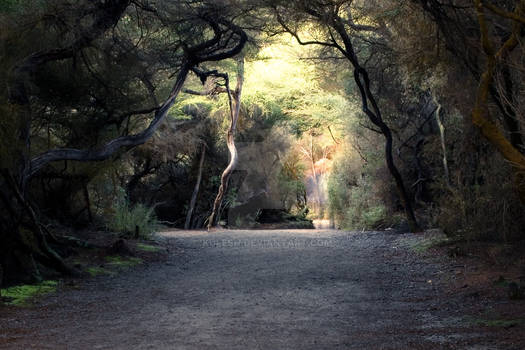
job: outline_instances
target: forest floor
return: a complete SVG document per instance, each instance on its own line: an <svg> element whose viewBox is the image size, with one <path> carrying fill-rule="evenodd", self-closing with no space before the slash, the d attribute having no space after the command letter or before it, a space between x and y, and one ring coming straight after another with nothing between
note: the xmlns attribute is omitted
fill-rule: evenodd
<svg viewBox="0 0 525 350"><path fill-rule="evenodd" d="M415 235L390 232L350 232L330 230L220 230L211 232L168 231L158 236L160 243L167 251L163 259L141 264L117 274L100 274L94 278L62 282L57 291L39 299L28 307L0 306L0 349L525 349L525 300L509 300L506 291L507 282L519 278L517 271L464 251L460 247L438 246L444 237L434 231Z"/></svg>

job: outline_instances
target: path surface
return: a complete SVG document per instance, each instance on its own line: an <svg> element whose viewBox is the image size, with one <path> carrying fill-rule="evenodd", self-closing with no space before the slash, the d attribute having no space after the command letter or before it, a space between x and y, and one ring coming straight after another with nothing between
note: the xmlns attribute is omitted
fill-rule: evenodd
<svg viewBox="0 0 525 350"><path fill-rule="evenodd" d="M325 230L286 231L221 231L212 233L179 231L162 234L170 249L170 261L141 267L114 277L99 277L82 283L79 289L66 288L43 300L38 306L21 310L7 309L0 316L0 349L10 349L442 349L519 349L518 345L508 345L499 333L467 325L461 303L447 294L439 281L447 268L446 263L423 259L408 248L414 236L389 233L354 233Z"/></svg>

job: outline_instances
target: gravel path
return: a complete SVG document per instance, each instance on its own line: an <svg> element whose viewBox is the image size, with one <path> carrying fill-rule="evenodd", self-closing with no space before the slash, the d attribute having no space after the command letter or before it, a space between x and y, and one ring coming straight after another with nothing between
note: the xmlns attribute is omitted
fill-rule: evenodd
<svg viewBox="0 0 525 350"><path fill-rule="evenodd" d="M383 232L354 233L329 230L289 230L285 231L235 231L199 232L177 231L164 233L162 237L171 251L168 262L143 266L114 277L99 277L82 283L79 289L66 288L44 299L38 306L24 309L0 309L0 349L369 349L512 349L500 334L470 325L465 321L463 303L445 294L443 282L448 263L424 259L409 248L421 237Z"/></svg>

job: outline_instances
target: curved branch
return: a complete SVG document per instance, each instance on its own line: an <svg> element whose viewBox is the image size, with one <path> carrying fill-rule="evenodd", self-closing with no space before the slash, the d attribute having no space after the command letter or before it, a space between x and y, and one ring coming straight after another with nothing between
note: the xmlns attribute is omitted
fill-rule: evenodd
<svg viewBox="0 0 525 350"><path fill-rule="evenodd" d="M239 36L239 41L235 46L219 53L200 57L193 52L187 52L187 59L183 64L172 89L166 101L157 109L154 117L146 129L137 134L118 137L97 148L83 150L79 149L64 148L51 150L41 154L30 160L29 165L24 171L22 177L23 185L43 167L51 162L62 160L93 161L101 161L110 158L112 154L121 148L126 147L130 148L144 143L151 137L162 122L181 91L187 76L191 70L196 70L195 66L206 61L215 61L233 57L242 51L248 39L247 34L239 27L225 20L219 20L216 22L226 26L233 32ZM208 45L214 46L217 41L207 41Z"/></svg>
<svg viewBox="0 0 525 350"><path fill-rule="evenodd" d="M487 1L483 1L482 6L486 8L495 14L501 17L514 20L515 21L525 24L525 17L521 16L519 13L506 11L492 4Z"/></svg>
<svg viewBox="0 0 525 350"><path fill-rule="evenodd" d="M186 62L181 69L174 85L168 98L157 111L154 118L145 130L137 134L119 137L108 142L100 148L82 150L78 149L64 148L51 150L35 157L31 160L29 168L24 172L23 179L25 183L43 167L49 163L54 161L65 160L90 161L101 161L107 159L120 148L125 147L133 147L144 143L150 138L161 123L174 103L183 86L191 67Z"/></svg>
<svg viewBox="0 0 525 350"><path fill-rule="evenodd" d="M195 55L192 59L195 59L195 65L198 65L200 63L214 61L219 61L236 56L242 51L245 45L248 40L248 36L244 30L231 22L221 19L217 22L228 27L228 29L239 36L239 41L235 46L228 50L221 52L204 56Z"/></svg>

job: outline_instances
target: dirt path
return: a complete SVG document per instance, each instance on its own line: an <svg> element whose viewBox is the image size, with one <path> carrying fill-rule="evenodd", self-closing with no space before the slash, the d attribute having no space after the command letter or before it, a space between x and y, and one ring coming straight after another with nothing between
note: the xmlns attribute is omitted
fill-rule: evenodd
<svg viewBox="0 0 525 350"><path fill-rule="evenodd" d="M220 231L211 233L178 231L162 234L170 250L170 261L141 267L114 277L99 277L82 283L78 289L65 288L41 301L38 306L24 309L0 308L0 349L442 349L524 349L525 341L521 338L525 331L522 325L506 328L476 326L465 317L484 308L483 300L469 300L446 292L445 283L452 262L424 259L408 247L422 237L389 233L353 233L325 230L285 231Z"/></svg>

